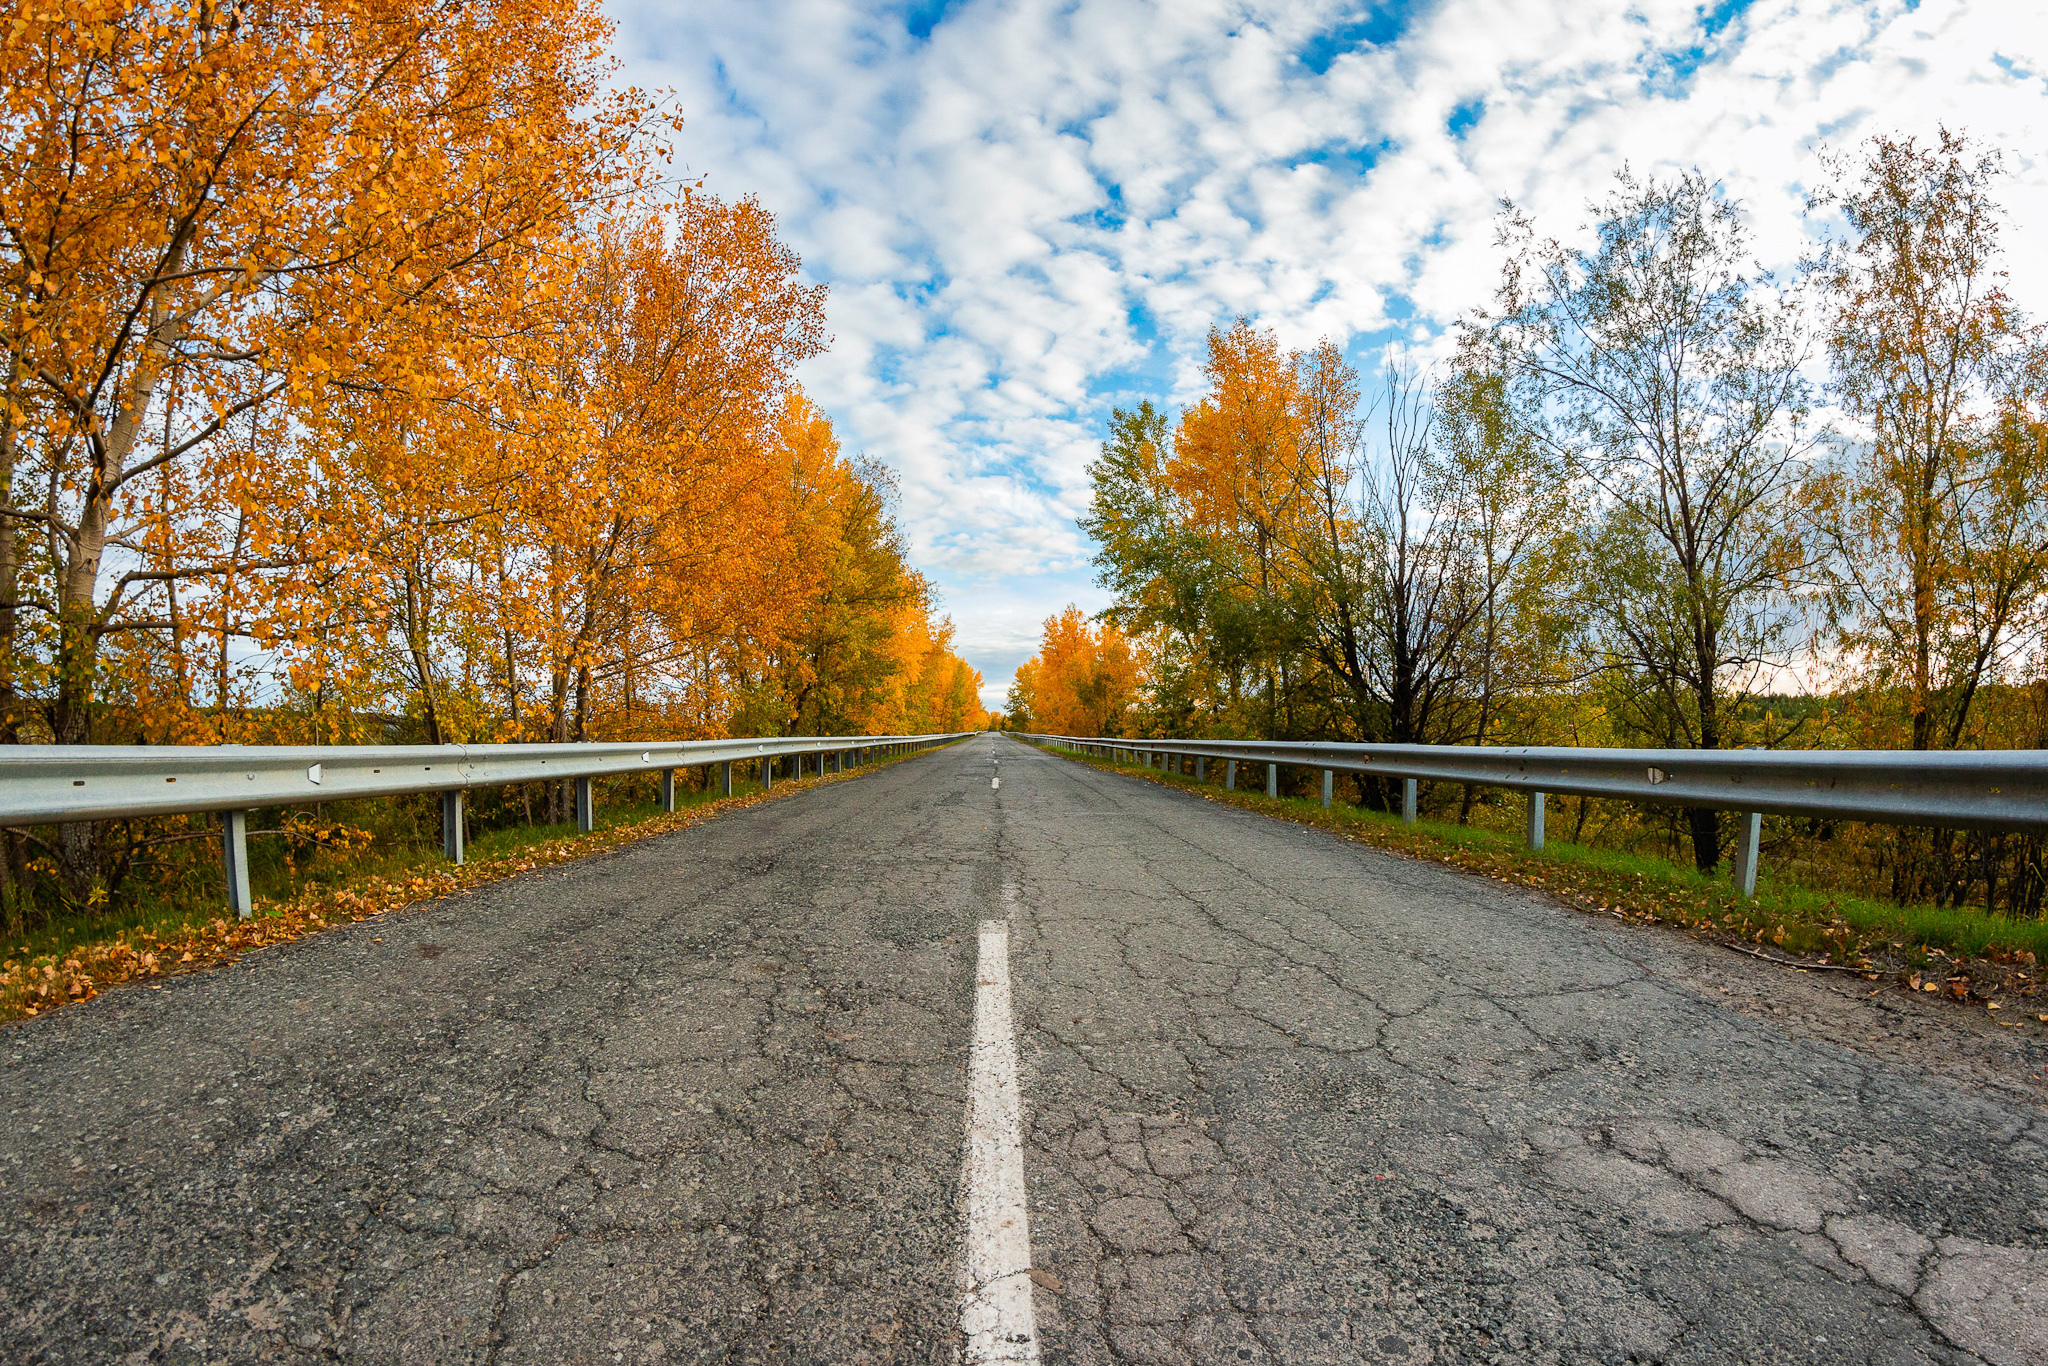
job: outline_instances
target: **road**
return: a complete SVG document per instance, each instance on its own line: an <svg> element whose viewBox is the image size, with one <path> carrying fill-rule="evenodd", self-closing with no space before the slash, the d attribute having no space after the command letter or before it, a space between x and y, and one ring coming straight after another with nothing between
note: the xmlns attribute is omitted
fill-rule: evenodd
<svg viewBox="0 0 2048 1366"><path fill-rule="evenodd" d="M2038 1090L1882 1056L1738 1003L1797 976L1687 939L1567 911L1540 897L987 737L597 857L248 956L240 966L131 989L0 1032L0 1359L24 1362L924 1362L962 1359L963 1270L992 1202L961 1196L968 1106L1001 1120L1002 1058L1011 1057L1031 1272L1014 1277L1034 1339L1001 1343L997 1356L1058 1362L2048 1362L2048 1128ZM1001 1124L976 1132L1001 1173ZM992 1012L1006 967L1009 1016Z"/></svg>

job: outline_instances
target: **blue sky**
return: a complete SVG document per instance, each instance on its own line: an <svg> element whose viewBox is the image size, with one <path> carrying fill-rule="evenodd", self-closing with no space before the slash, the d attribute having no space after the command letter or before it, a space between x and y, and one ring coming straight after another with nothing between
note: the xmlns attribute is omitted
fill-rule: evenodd
<svg viewBox="0 0 2048 1366"><path fill-rule="evenodd" d="M1804 200L1824 175L1820 157L1881 130L1929 136L1946 121L2006 150L2009 266L2020 302L2048 310L2048 142L2048 16L2033 0L1674 4L1593 0L1452 0L1415 4L1193 0L609 0L626 81L671 93L685 119L675 163L725 197L751 193L776 214L811 278L829 284L832 349L802 375L847 445L897 471L914 560L934 581L994 705L1051 612L1103 606L1074 517L1087 506L1086 472L1112 405L1191 402L1206 330L1243 313L1303 346L1329 335L1369 370L1390 344L1428 355L1457 316L1485 302L1497 275L1492 216L1504 196L1532 212L1544 232L1570 237L1615 169L1708 171L1747 207L1766 264L1794 263L1814 242Z"/></svg>

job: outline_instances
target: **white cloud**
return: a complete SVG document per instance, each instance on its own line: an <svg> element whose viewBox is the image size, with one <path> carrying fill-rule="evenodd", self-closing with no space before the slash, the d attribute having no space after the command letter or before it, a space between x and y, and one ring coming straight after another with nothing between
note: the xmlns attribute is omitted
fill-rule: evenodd
<svg viewBox="0 0 2048 1366"><path fill-rule="evenodd" d="M1888 130L1928 137L1944 122L2005 148L2008 262L2018 298L2048 309L2048 169L2041 157L2048 23L2005 0L1757 0L1709 35L1698 4L1672 0L1452 0L1416 8L1390 42L1351 44L1317 73L1299 54L1363 15L1355 4L1232 0L964 0L921 41L906 29L899 7L838 0L700 0L686 7L611 0L628 80L674 91L686 119L676 158L721 194L758 194L831 295L833 346L804 376L848 444L897 468L914 555L940 587L994 700L1046 616L1070 600L1101 606L1072 516L1086 504L1086 471L1111 401L1187 401L1206 329L1246 312L1300 345L1329 334L1365 357L1395 335L1430 334L1486 299L1495 281L1493 210L1511 197L1551 233L1574 233L1621 163L1653 174L1700 166L1746 204L1766 263L1789 267L1812 245L1804 197L1823 177L1819 154ZM1454 137L1451 116L1473 106L1479 116Z"/></svg>

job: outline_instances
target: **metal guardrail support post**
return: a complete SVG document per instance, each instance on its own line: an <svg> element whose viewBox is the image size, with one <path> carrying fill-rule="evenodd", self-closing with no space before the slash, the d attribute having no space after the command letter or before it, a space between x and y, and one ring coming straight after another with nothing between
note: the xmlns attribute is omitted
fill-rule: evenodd
<svg viewBox="0 0 2048 1366"><path fill-rule="evenodd" d="M660 793L660 806L663 813L673 813L676 809L676 771L672 769L664 769L661 776Z"/></svg>
<svg viewBox="0 0 2048 1366"><path fill-rule="evenodd" d="M248 864L247 835L247 811L231 810L222 813L223 819L222 830L223 860L229 906L240 919L248 920L253 910Z"/></svg>
<svg viewBox="0 0 2048 1366"><path fill-rule="evenodd" d="M1195 778L1198 783L1206 782L1206 756L1195 756Z"/></svg>
<svg viewBox="0 0 2048 1366"><path fill-rule="evenodd" d="M442 793L440 797L444 860L459 866L465 862L466 843L465 836L465 808L464 793L459 790Z"/></svg>
<svg viewBox="0 0 2048 1366"><path fill-rule="evenodd" d="M594 831L594 800L591 777L580 777L575 780L575 792L576 824L579 832L586 833Z"/></svg>
<svg viewBox="0 0 2048 1366"><path fill-rule="evenodd" d="M1236 786L1238 764L1236 760L1232 759L1227 761L1225 784L1226 790L1235 790Z"/></svg>
<svg viewBox="0 0 2048 1366"><path fill-rule="evenodd" d="M1324 809L1331 808L1333 795L1334 777L1333 771L1327 768L1322 770L1322 780L1321 803Z"/></svg>
<svg viewBox="0 0 2048 1366"><path fill-rule="evenodd" d="M733 765L731 761L724 761L719 764L722 793L723 797L731 797L733 793Z"/></svg>
<svg viewBox="0 0 2048 1366"><path fill-rule="evenodd" d="M1747 812L1737 814L1737 821L1733 871L1736 884L1742 897L1749 900L1755 899L1760 839L1761 812Z"/></svg>
<svg viewBox="0 0 2048 1366"><path fill-rule="evenodd" d="M761 761L760 778L761 787L764 792L772 789L773 773L773 759L765 756Z"/></svg>
<svg viewBox="0 0 2048 1366"><path fill-rule="evenodd" d="M1541 851L1545 846L1545 806L1546 794L1534 791L1529 797L1526 819L1526 844L1531 851Z"/></svg>
<svg viewBox="0 0 2048 1366"><path fill-rule="evenodd" d="M1411 825L1416 823L1418 815L1418 781L1412 778L1403 780L1402 806L1401 813L1403 822Z"/></svg>
<svg viewBox="0 0 2048 1366"><path fill-rule="evenodd" d="M1278 795L1277 776L1278 765L1269 763L1267 767L1267 797L1277 799Z"/></svg>

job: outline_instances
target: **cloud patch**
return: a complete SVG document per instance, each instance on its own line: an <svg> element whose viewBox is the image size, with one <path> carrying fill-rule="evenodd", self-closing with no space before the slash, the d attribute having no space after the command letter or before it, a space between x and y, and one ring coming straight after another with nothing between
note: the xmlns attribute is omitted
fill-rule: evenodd
<svg viewBox="0 0 2048 1366"><path fill-rule="evenodd" d="M1814 244L1804 197L1823 177L1820 156L1882 130L1930 137L1945 122L2005 148L2008 262L2022 303L2048 297L2048 173L2041 159L2048 25L2022 26L2000 0L1675 3L1671 0L1463 0L1386 5L1208 0L700 0L690 5L611 0L626 80L673 92L686 119L676 159L721 194L756 193L830 293L832 348L803 377L848 444L896 468L913 556L940 587L995 701L1045 617L1070 600L1100 606L1073 516L1087 504L1086 472L1111 405L1192 398L1206 329L1246 313L1300 346L1329 335L1367 365L1389 341L1427 342L1492 291L1494 210L1511 197L1551 233L1573 233L1618 166L1652 174L1699 166L1747 205L1765 262L1787 268Z"/></svg>

